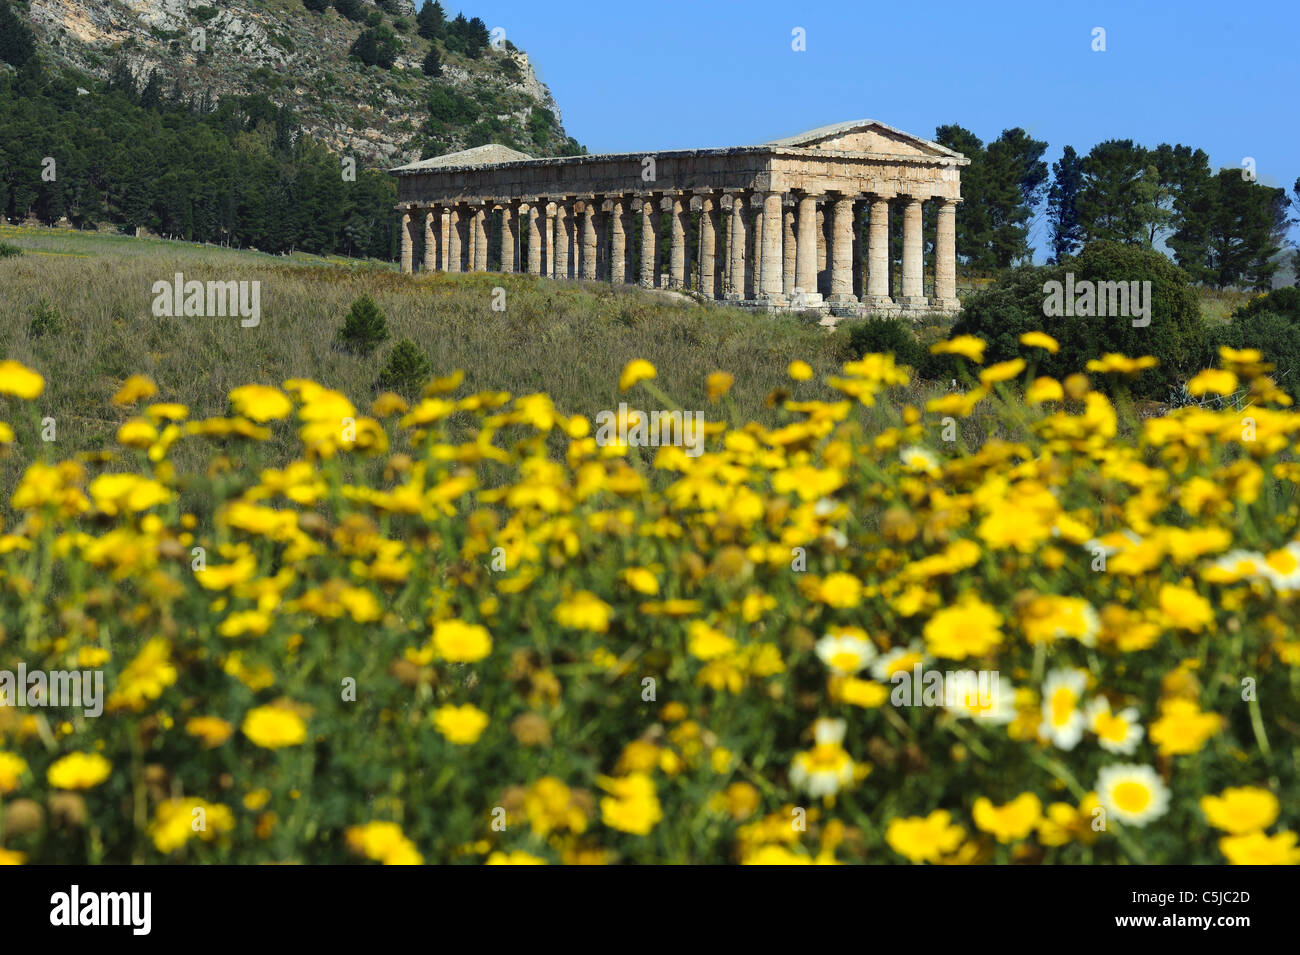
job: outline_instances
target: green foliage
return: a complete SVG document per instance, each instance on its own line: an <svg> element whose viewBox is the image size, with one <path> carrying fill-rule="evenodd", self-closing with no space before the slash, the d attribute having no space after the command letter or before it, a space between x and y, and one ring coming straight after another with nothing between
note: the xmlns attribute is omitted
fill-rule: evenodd
<svg viewBox="0 0 1300 955"><path fill-rule="evenodd" d="M0 242L0 259L15 257L22 255L23 249L8 243Z"/></svg>
<svg viewBox="0 0 1300 955"><path fill-rule="evenodd" d="M6 0L0 0L0 61L6 62L15 67L21 67L35 55L36 48L34 35L28 25L9 4Z"/></svg>
<svg viewBox="0 0 1300 955"><path fill-rule="evenodd" d="M1218 361L1218 350L1222 345L1236 349L1253 348L1260 350L1267 361L1276 365L1274 375L1279 385L1293 395L1300 395L1300 287L1282 287L1264 295L1258 296L1234 312L1230 322L1211 329L1208 335L1208 347L1201 361L1207 368Z"/></svg>
<svg viewBox="0 0 1300 955"><path fill-rule="evenodd" d="M921 345L913 331L910 321L899 318L868 318L851 324L849 334L849 348L853 359L859 359L868 353L893 353L898 364L907 365L919 370L926 364L929 357L927 350Z"/></svg>
<svg viewBox="0 0 1300 955"><path fill-rule="evenodd" d="M446 29L446 20L444 11L440 3L435 0L432 2L426 2L417 14L417 32L420 37L431 41L443 37Z"/></svg>
<svg viewBox="0 0 1300 955"><path fill-rule="evenodd" d="M304 7L309 11L317 13L322 13L328 10L332 5L331 0L303 0Z"/></svg>
<svg viewBox="0 0 1300 955"><path fill-rule="evenodd" d="M427 76L436 78L442 75L442 70L441 59L436 46L431 46L422 63L422 71Z"/></svg>
<svg viewBox="0 0 1300 955"><path fill-rule="evenodd" d="M364 294L353 303L348 315L336 338L336 345L339 349L355 355L368 356L381 344L390 337L386 316L368 294Z"/></svg>
<svg viewBox="0 0 1300 955"><path fill-rule="evenodd" d="M28 326L29 335L34 338L49 334L54 335L59 333L62 328L61 314L58 308L51 304L47 297L42 296L40 300L31 310L31 319Z"/></svg>
<svg viewBox="0 0 1300 955"><path fill-rule="evenodd" d="M387 27L377 26L365 29L354 42L349 52L350 56L359 60L369 66L379 66L385 69L392 69L400 50L400 42L394 32Z"/></svg>
<svg viewBox="0 0 1300 955"><path fill-rule="evenodd" d="M336 10L344 17L354 22L362 22L366 17L367 11L360 0L333 0L333 4Z"/></svg>
<svg viewBox="0 0 1300 955"><path fill-rule="evenodd" d="M986 364L1020 357L1036 362L1040 374L1061 377L1083 367L1087 361L1107 353L1159 357L1160 365L1142 372L1129 386L1137 397L1163 397L1176 382L1199 370L1205 344L1205 331L1200 320L1196 296L1184 273L1159 252L1099 241L1086 246L1078 256L1053 266L1023 267L1008 272L990 287L966 300L963 311L952 332L977 336L987 341ZM1134 328L1131 316L1049 317L1045 314L1046 282L1064 282L1067 271L1074 275L1074 282L1150 282L1150 325ZM1028 331L1043 331L1060 341L1061 351L1055 355L1019 344L1019 336Z"/></svg>
<svg viewBox="0 0 1300 955"><path fill-rule="evenodd" d="M219 11L216 7L208 5L202 5L197 7L192 8L191 12L196 19L205 23L215 17Z"/></svg>
<svg viewBox="0 0 1300 955"><path fill-rule="evenodd" d="M379 377L377 385L380 389L393 391L412 399L418 395L423 385L432 375L432 368L426 357L416 344L408 339L401 339L393 349L384 368Z"/></svg>
<svg viewBox="0 0 1300 955"><path fill-rule="evenodd" d="M112 69L109 88L74 73L20 89L21 78L0 70L0 214L20 221L30 215L50 225L66 215L78 228L98 222L112 223L131 233L138 227L197 241L283 252L294 250L389 258L394 250L395 228L390 211L396 195L392 178L377 170L360 171L354 183L340 177L340 159L321 144L300 135L296 117L263 95L224 98L215 105L202 93L193 104L178 102L178 94L154 84L155 109L144 110L136 82L123 60ZM6 176L2 170L39 169L45 156L58 156L58 179L49 183L37 176ZM92 90L88 97L75 94L78 84Z"/></svg>
<svg viewBox="0 0 1300 955"><path fill-rule="evenodd" d="M461 13L446 25L442 38L447 50L461 54L471 59L477 59L489 48L490 36L484 22L478 17L468 20Z"/></svg>

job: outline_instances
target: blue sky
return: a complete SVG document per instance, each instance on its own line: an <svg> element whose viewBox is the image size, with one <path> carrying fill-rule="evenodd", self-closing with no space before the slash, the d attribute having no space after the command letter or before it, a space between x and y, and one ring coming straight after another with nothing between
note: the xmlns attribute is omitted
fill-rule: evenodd
<svg viewBox="0 0 1300 955"><path fill-rule="evenodd" d="M1047 142L1049 164L1068 143L1082 154L1102 139L1131 138L1143 144L1181 143L1207 150L1213 167L1239 167L1244 156L1254 157L1259 181L1291 190L1300 170L1295 98L1300 79L1295 2L1178 0L929 2L726 0L463 0L443 0L448 12L480 17L526 51L558 102L566 131L594 152L724 146L760 142L841 120L870 117L929 139L940 124L957 123L987 141L1014 125ZM792 51L792 31L799 26L806 33L806 51ZM1106 29L1106 52L1092 51L1094 27ZM1032 236L1040 246L1046 230L1040 221Z"/></svg>

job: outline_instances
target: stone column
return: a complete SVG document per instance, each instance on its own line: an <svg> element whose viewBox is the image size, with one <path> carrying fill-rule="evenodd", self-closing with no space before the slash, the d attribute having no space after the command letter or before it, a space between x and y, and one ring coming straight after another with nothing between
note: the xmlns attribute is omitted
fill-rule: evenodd
<svg viewBox="0 0 1300 955"><path fill-rule="evenodd" d="M802 293L802 305L814 306L822 304L822 297L817 288L817 200L815 196L805 194L798 199L798 229L795 284L796 293Z"/></svg>
<svg viewBox="0 0 1300 955"><path fill-rule="evenodd" d="M741 300L745 298L747 286L746 277L746 211L744 198L737 194L732 196L732 203L729 214L728 273L728 289L725 297L729 300Z"/></svg>
<svg viewBox="0 0 1300 955"><path fill-rule="evenodd" d="M501 232L500 241L501 269L502 273L515 273L517 224L516 213L518 202L514 201L509 201L502 204L501 215Z"/></svg>
<svg viewBox="0 0 1300 955"><path fill-rule="evenodd" d="M760 298L772 304L783 305L786 301L783 294L782 208L783 194L779 192L765 192L763 196L762 235L762 258L760 280Z"/></svg>
<svg viewBox="0 0 1300 955"><path fill-rule="evenodd" d="M700 242L699 259L700 291L706 298L713 299L717 298L716 254L717 250L718 202L715 194L709 193L701 196L700 223Z"/></svg>
<svg viewBox="0 0 1300 955"><path fill-rule="evenodd" d="M412 232L412 226L413 212L408 209L402 212L400 219L399 231L400 249L400 269L403 274L412 274L414 267L414 246Z"/></svg>
<svg viewBox="0 0 1300 955"><path fill-rule="evenodd" d="M764 193L752 192L746 205L746 223L749 245L746 266L746 300L756 301L760 298L763 247L764 203Z"/></svg>
<svg viewBox="0 0 1300 955"><path fill-rule="evenodd" d="M439 207L438 220L440 269L445 272L449 270L448 261L449 257L450 229L450 212L448 207Z"/></svg>
<svg viewBox="0 0 1300 955"><path fill-rule="evenodd" d="M462 271L463 243L464 237L464 214L461 206L453 205L448 210L449 227L447 252L445 270L452 273L458 273Z"/></svg>
<svg viewBox="0 0 1300 955"><path fill-rule="evenodd" d="M798 236L798 213L798 199L792 205L786 206L783 210L783 290L786 297L790 298L793 294L796 285Z"/></svg>
<svg viewBox="0 0 1300 955"><path fill-rule="evenodd" d="M937 214L934 277L934 307L956 312L961 306L956 294L956 212L958 200L938 199L937 204Z"/></svg>
<svg viewBox="0 0 1300 955"><path fill-rule="evenodd" d="M423 272L436 272L438 253L438 237L434 226L440 219L440 210L435 207L431 207L425 211L424 224Z"/></svg>
<svg viewBox="0 0 1300 955"><path fill-rule="evenodd" d="M622 205L622 227L625 244L624 283L635 283L637 271L636 249L634 239L636 224L636 214L633 208L632 198L624 197Z"/></svg>
<svg viewBox="0 0 1300 955"><path fill-rule="evenodd" d="M543 275L552 279L556 278L555 267L556 204L552 202L546 202L543 207L544 217L543 240Z"/></svg>
<svg viewBox="0 0 1300 955"><path fill-rule="evenodd" d="M623 284L626 280L627 250L628 238L624 217L626 201L622 196L615 196L611 201L611 207L609 215L609 225L611 250L609 264L609 280L613 285Z"/></svg>
<svg viewBox="0 0 1300 955"><path fill-rule="evenodd" d="M830 294L827 299L831 304L840 305L856 304L853 288L854 224L853 216L854 200L850 197L839 196L834 200L832 211Z"/></svg>
<svg viewBox="0 0 1300 955"><path fill-rule="evenodd" d="M493 209L491 203L480 207L476 217L477 232L476 241L479 258L477 271L487 271L489 267L489 238L492 214Z"/></svg>
<svg viewBox="0 0 1300 955"><path fill-rule="evenodd" d="M657 287L656 275L658 216L658 204L653 197L648 196L641 199L641 257L639 283L642 287L651 288Z"/></svg>
<svg viewBox="0 0 1300 955"><path fill-rule="evenodd" d="M565 280L570 274L570 224L572 208L571 200L558 200L555 204L555 250L554 277Z"/></svg>
<svg viewBox="0 0 1300 955"><path fill-rule="evenodd" d="M542 210L538 209L538 202L534 201L529 204L528 215L527 236L528 240L527 269L529 275L536 276L541 276L542 254L542 239L541 230Z"/></svg>
<svg viewBox="0 0 1300 955"><path fill-rule="evenodd" d="M904 231L903 240L903 259L901 304L915 306L928 304L923 292L922 199L908 196L905 204L903 222Z"/></svg>
<svg viewBox="0 0 1300 955"><path fill-rule="evenodd" d="M878 307L887 307L892 305L889 282L889 202L887 198L876 195L870 199L867 289L867 304Z"/></svg>
<svg viewBox="0 0 1300 955"><path fill-rule="evenodd" d="M595 280L597 276L596 261L597 247L595 198L588 198L583 201L583 207L581 215L581 278L589 280Z"/></svg>
<svg viewBox="0 0 1300 955"><path fill-rule="evenodd" d="M689 207L687 199L679 193L667 199L670 216L670 254L669 287L680 291L686 287L686 211Z"/></svg>

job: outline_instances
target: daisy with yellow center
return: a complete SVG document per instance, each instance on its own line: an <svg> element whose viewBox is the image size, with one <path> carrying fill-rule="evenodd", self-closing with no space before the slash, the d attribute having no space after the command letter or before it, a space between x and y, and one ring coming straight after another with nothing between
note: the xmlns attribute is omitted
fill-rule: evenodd
<svg viewBox="0 0 1300 955"><path fill-rule="evenodd" d="M1170 800L1170 791L1150 765L1121 764L1106 767L1101 770L1095 787L1100 805L1117 820L1127 825L1141 827L1166 813Z"/></svg>
<svg viewBox="0 0 1300 955"><path fill-rule="evenodd" d="M1109 702L1104 696L1091 699L1086 710L1087 726L1098 738L1098 745L1105 751L1121 755L1131 755L1144 735L1144 730L1138 722L1139 712L1134 706L1113 713Z"/></svg>
<svg viewBox="0 0 1300 955"><path fill-rule="evenodd" d="M896 647L879 656L871 666L871 675L877 680L890 681L895 673L910 672L917 666L924 666L928 659L923 650L921 641L914 641L907 647Z"/></svg>
<svg viewBox="0 0 1300 955"><path fill-rule="evenodd" d="M1280 549L1270 552L1265 556L1259 568L1259 572L1277 593L1289 593L1300 589L1300 543L1293 542Z"/></svg>
<svg viewBox="0 0 1300 955"><path fill-rule="evenodd" d="M811 750L796 753L790 771L790 783L815 798L831 796L853 781L855 767L852 759L842 746L846 725L845 720L818 719L813 726L815 745Z"/></svg>
<svg viewBox="0 0 1300 955"><path fill-rule="evenodd" d="M919 446L910 446L900 449L900 459L905 471L930 475L938 475L940 471L939 460L931 451Z"/></svg>
<svg viewBox="0 0 1300 955"><path fill-rule="evenodd" d="M815 648L816 655L837 675L853 676L870 664L877 654L877 650L864 632L858 628L841 628L829 632L818 641Z"/></svg>
<svg viewBox="0 0 1300 955"><path fill-rule="evenodd" d="M1086 723L1084 714L1079 708L1087 683L1087 674L1085 670L1061 668L1049 672L1043 685L1042 720L1040 727L1040 735L1060 749L1071 750L1076 746L1082 737Z"/></svg>
<svg viewBox="0 0 1300 955"><path fill-rule="evenodd" d="M1279 801L1271 791L1257 787L1228 787L1219 796L1207 795L1201 798L1200 807L1210 825L1232 835L1241 835L1266 828L1275 822L1279 813Z"/></svg>

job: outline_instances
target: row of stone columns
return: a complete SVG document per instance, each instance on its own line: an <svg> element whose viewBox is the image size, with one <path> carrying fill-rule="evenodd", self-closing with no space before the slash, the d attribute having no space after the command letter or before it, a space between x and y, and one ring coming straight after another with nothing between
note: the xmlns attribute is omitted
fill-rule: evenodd
<svg viewBox="0 0 1300 955"><path fill-rule="evenodd" d="M933 298L924 297L923 197L901 196L903 246L900 298L890 297L889 197L796 192L789 204L783 192L676 193L452 205L405 209L401 234L401 270L414 271L416 238L423 232L423 271L487 271L489 216L500 209L500 270L556 278L606 279L616 284L638 281L642 286L686 289L692 286L707 297L797 307L856 305L955 308L955 200L936 198ZM859 204L867 206L866 257L861 273L854 265L862 261ZM687 239L693 204L699 212L698 248L690 248ZM659 242L668 241L667 273L658 275ZM640 260L633 262L635 219L640 218ZM668 213L667 236L660 237L662 214ZM825 299L819 290L820 276L827 275ZM725 229L725 259L718 254Z"/></svg>

